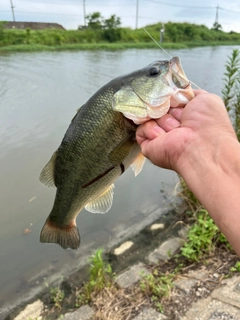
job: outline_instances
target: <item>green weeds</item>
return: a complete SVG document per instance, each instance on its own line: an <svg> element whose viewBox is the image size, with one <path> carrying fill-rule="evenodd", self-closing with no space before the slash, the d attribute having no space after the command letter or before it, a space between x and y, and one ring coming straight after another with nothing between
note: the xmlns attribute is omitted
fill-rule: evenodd
<svg viewBox="0 0 240 320"><path fill-rule="evenodd" d="M176 193L179 197L185 201L192 215L199 210L200 207L201 209L201 205L199 201L188 187L186 183L182 177L181 176L177 176L179 177L179 181L176 187Z"/></svg>
<svg viewBox="0 0 240 320"><path fill-rule="evenodd" d="M230 270L232 272L240 272L240 261L237 261L234 267L231 267Z"/></svg>
<svg viewBox="0 0 240 320"><path fill-rule="evenodd" d="M239 141L240 141L240 51L236 49L232 51L232 53L227 62L225 66L226 70L224 74L225 75L224 82L224 86L222 90L222 94L224 102L228 112Z"/></svg>
<svg viewBox="0 0 240 320"><path fill-rule="evenodd" d="M54 287L50 287L48 283L46 282L45 281L45 285L48 289L49 287L49 291L51 303L55 304L54 305L54 308L61 309L65 294L63 290L60 287L60 283L58 286ZM62 282L62 277L61 280Z"/></svg>
<svg viewBox="0 0 240 320"><path fill-rule="evenodd" d="M160 275L159 274L157 270L156 270L151 274L147 275L143 276L143 277L140 283L140 287L141 289L146 295L151 297L151 300L156 308L157 308L159 312L163 312L163 308L161 303L161 299L169 297L169 296L174 285L173 284L173 279L176 275L173 273L168 273Z"/></svg>
<svg viewBox="0 0 240 320"><path fill-rule="evenodd" d="M89 262L90 262L89 279L80 290L80 291L77 296L76 306L78 307L82 305L90 302L93 294L96 294L106 287L110 287L112 285L113 281L113 274L111 266L103 260L103 249L101 248L97 249L95 253L91 256Z"/></svg>
<svg viewBox="0 0 240 320"><path fill-rule="evenodd" d="M53 287L55 288L50 288L50 298L53 303L54 303L54 307L60 309L61 309L61 305L64 299L64 295L65 295L63 290L62 290L58 287Z"/></svg>
<svg viewBox="0 0 240 320"><path fill-rule="evenodd" d="M217 246L221 244L228 244L228 243L225 237L219 230L210 216L206 210L202 208L198 211L196 221L189 230L187 240L181 248L181 254L190 261L197 261L214 253Z"/></svg>

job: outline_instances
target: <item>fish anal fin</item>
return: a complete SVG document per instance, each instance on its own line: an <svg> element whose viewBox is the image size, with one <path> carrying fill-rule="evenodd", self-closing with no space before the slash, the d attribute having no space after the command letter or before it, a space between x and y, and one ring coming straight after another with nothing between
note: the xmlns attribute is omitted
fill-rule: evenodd
<svg viewBox="0 0 240 320"><path fill-rule="evenodd" d="M39 178L42 183L46 186L49 187L56 187L54 179L54 174L55 162L57 155L57 151L55 151L52 156L48 163L45 166L42 170Z"/></svg>
<svg viewBox="0 0 240 320"><path fill-rule="evenodd" d="M99 197L88 203L85 207L86 210L93 213L102 213L102 214L110 210L113 201L113 197L114 191L113 193L114 184L112 184L107 190L102 193Z"/></svg>
<svg viewBox="0 0 240 320"><path fill-rule="evenodd" d="M135 176L137 176L141 171L145 162L145 158L141 152L136 158L132 164L131 163L131 167L134 172Z"/></svg>
<svg viewBox="0 0 240 320"><path fill-rule="evenodd" d="M70 248L73 249L77 249L80 245L80 235L75 221L74 221L68 226L64 228L57 227L57 226L52 223L49 219L47 219L42 229L40 236L40 242L45 243L54 243L58 244L64 249Z"/></svg>

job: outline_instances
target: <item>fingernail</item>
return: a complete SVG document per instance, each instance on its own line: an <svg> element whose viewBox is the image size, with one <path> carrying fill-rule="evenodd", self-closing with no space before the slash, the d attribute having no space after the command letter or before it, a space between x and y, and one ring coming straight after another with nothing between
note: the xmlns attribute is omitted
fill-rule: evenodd
<svg viewBox="0 0 240 320"><path fill-rule="evenodd" d="M153 129L158 133L156 134L161 134L163 132L162 128L158 127L160 126L155 126Z"/></svg>
<svg viewBox="0 0 240 320"><path fill-rule="evenodd" d="M176 128L180 126L180 122L173 118L170 117L166 119L166 123L172 128Z"/></svg>

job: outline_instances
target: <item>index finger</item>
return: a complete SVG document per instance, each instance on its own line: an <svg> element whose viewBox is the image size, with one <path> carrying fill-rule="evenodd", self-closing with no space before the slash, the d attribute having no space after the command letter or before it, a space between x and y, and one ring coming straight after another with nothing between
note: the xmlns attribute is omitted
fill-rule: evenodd
<svg viewBox="0 0 240 320"><path fill-rule="evenodd" d="M200 94L207 93L208 93L208 92L202 89L193 89L193 91L195 95L196 96Z"/></svg>

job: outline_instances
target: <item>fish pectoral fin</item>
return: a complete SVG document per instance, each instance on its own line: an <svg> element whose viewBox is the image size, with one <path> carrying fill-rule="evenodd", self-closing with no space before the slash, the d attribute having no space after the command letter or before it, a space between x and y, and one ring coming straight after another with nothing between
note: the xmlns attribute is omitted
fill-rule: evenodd
<svg viewBox="0 0 240 320"><path fill-rule="evenodd" d="M142 153L140 153L131 165L131 167L134 172L135 176L137 176L141 171L145 162L145 158Z"/></svg>
<svg viewBox="0 0 240 320"><path fill-rule="evenodd" d="M57 151L55 151L52 156L48 163L45 166L42 170L39 177L40 181L46 186L49 187L56 187L54 179L54 174L55 162L57 154Z"/></svg>
<svg viewBox="0 0 240 320"><path fill-rule="evenodd" d="M85 207L86 210L93 213L101 213L101 214L105 213L110 210L113 201L113 197L114 191L113 193L114 184L112 184L107 190L102 193L99 197L88 203Z"/></svg>
<svg viewBox="0 0 240 320"><path fill-rule="evenodd" d="M52 222L48 219L47 219L42 229L40 236L40 242L45 243L55 243L59 244L62 248L67 249L65 248L77 249L80 245L80 235L78 229L76 225L76 221L73 221L70 225L63 228L58 227L51 223Z"/></svg>
<svg viewBox="0 0 240 320"><path fill-rule="evenodd" d="M140 97L129 87L124 87L118 91L114 94L112 102L112 106L113 110L118 111L124 114L131 114L135 116L143 117L147 116L147 107L144 101L142 101Z"/></svg>
<svg viewBox="0 0 240 320"><path fill-rule="evenodd" d="M124 160L129 154L136 143L135 134L135 132L131 132L127 138L122 141L113 149L109 155L109 159L113 165L119 165L124 162Z"/></svg>

